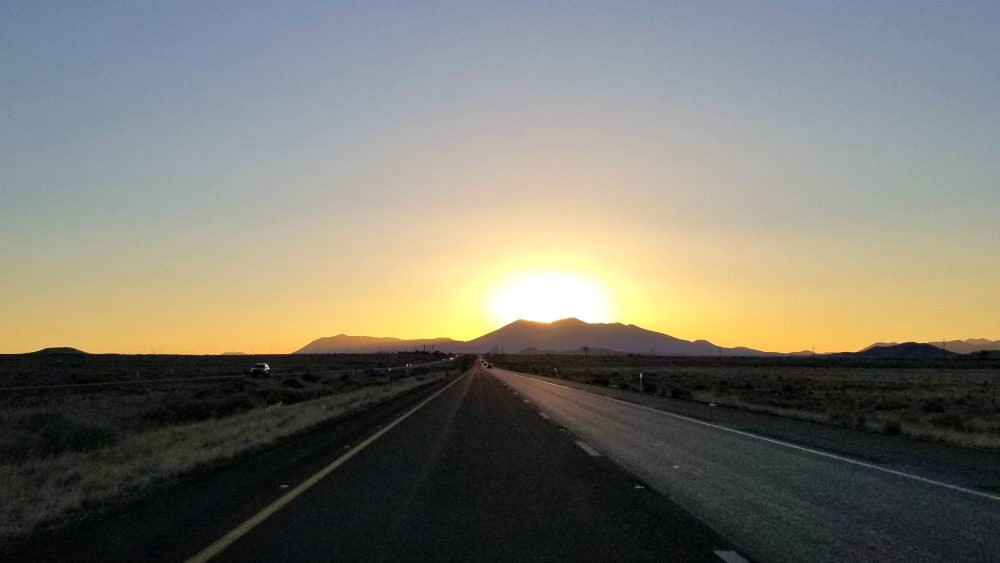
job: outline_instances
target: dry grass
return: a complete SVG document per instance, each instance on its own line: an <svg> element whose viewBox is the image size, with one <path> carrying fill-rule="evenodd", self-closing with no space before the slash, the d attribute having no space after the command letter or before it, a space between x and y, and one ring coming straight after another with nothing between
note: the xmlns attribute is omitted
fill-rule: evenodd
<svg viewBox="0 0 1000 563"><path fill-rule="evenodd" d="M0 480L5 486L0 491L0 538L27 534L40 524L121 496L139 492L154 482L171 477L272 444L283 438L303 431L330 419L352 413L389 399L441 376L421 380L414 378L403 379L390 385L375 385L290 405L271 405L226 417L158 428L125 436L113 445L86 452L65 452L52 456L0 461Z"/></svg>

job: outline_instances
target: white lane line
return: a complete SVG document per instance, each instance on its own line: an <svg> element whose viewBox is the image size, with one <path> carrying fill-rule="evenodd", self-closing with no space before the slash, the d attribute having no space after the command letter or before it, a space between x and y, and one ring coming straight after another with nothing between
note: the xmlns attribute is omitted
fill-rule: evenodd
<svg viewBox="0 0 1000 563"><path fill-rule="evenodd" d="M744 431L734 429L670 412L566 386L545 381L512 371L514 375L556 387L587 393L590 395L631 407L671 417L704 426L762 441L819 456L901 477L998 502L1000 502L1000 496L908 473L872 464L843 456L806 447Z"/></svg>
<svg viewBox="0 0 1000 563"><path fill-rule="evenodd" d="M543 418L547 420L550 420L550 416L543 412L539 412L539 415Z"/></svg>
<svg viewBox="0 0 1000 563"><path fill-rule="evenodd" d="M713 552L721 559L727 563L748 563L748 561L744 558L734 551L727 551L717 550Z"/></svg>
<svg viewBox="0 0 1000 563"><path fill-rule="evenodd" d="M526 399L524 399L523 402L526 403L530 403L530 401Z"/></svg>
<svg viewBox="0 0 1000 563"><path fill-rule="evenodd" d="M588 444L581 440L577 440L576 443L578 446L590 455L594 457L599 457L602 455Z"/></svg>
<svg viewBox="0 0 1000 563"><path fill-rule="evenodd" d="M333 471L381 437L390 430L460 381L470 372L467 372L428 398L340 457L288 492L225 535L187 560L187 563L204 563L214 558L261 523L319 482Z"/></svg>

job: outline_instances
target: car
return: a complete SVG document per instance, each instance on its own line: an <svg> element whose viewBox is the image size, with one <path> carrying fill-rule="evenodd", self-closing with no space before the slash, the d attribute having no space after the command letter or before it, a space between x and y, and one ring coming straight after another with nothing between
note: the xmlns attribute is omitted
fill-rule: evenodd
<svg viewBox="0 0 1000 563"><path fill-rule="evenodd" d="M257 363L249 369L249 375L265 376L269 376L271 371L270 366L266 363Z"/></svg>

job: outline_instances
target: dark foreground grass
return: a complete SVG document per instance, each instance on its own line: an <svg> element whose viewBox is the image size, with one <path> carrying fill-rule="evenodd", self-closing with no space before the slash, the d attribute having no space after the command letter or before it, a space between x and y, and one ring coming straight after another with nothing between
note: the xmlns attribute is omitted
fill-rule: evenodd
<svg viewBox="0 0 1000 563"><path fill-rule="evenodd" d="M92 509L111 499L142 493L150 484L254 450L327 421L374 405L446 375L459 373L470 361L466 359L390 372L374 369L376 363L388 363L386 357L372 357L360 364L357 357L327 356L321 362L330 369L260 378L241 376L235 379L169 383L148 386L106 387L38 392L0 392L0 481L6 485L0 489L0 540L29 533L37 526ZM345 362L357 367L344 373Z"/></svg>
<svg viewBox="0 0 1000 563"><path fill-rule="evenodd" d="M493 357L496 364L519 371L569 379L595 385L716 404L870 431L943 442L964 447L1000 450L1000 362L982 359L862 361L855 359L769 358L670 358L650 356L509 356Z"/></svg>

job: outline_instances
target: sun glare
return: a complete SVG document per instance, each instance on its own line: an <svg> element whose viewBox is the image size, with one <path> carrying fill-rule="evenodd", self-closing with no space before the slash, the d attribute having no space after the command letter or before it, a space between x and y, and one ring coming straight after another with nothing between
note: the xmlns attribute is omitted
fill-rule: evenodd
<svg viewBox="0 0 1000 563"><path fill-rule="evenodd" d="M567 274L541 273L523 276L503 285L493 294L490 305L495 319L504 325L518 319L548 322L569 317L574 317L587 322L609 322L609 308L605 294L598 285L584 278Z"/></svg>

